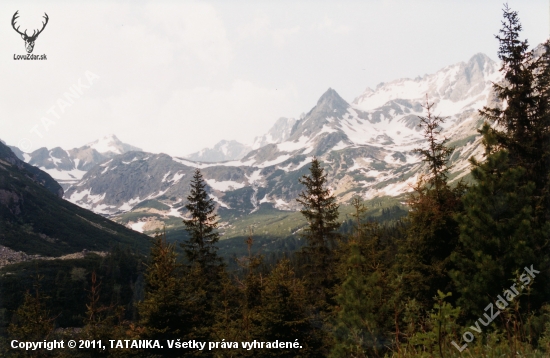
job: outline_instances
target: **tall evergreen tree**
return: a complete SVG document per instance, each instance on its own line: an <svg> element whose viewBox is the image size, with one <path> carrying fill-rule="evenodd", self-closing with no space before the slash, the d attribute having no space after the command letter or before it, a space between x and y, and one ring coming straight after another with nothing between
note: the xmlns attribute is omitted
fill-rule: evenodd
<svg viewBox="0 0 550 358"><path fill-rule="evenodd" d="M496 37L499 41L499 51L498 55L502 62L501 71L504 76L504 83L494 83L493 88L497 96L506 105L494 107L486 107L480 112L489 122L499 125L486 128L494 138L494 145L496 150L504 149L508 151L510 166L520 166L526 169L524 181L532 181L535 185L534 197L540 198L548 183L549 166L550 128L550 55L548 51L549 41L537 51L528 51L528 40L520 41L520 34L522 27L517 13L505 5L503 12L502 28ZM538 208L544 210L549 210L545 202L543 207ZM539 204L543 204L539 199Z"/></svg>
<svg viewBox="0 0 550 358"><path fill-rule="evenodd" d="M311 294L315 297L322 300L326 298L327 290L334 286L334 250L338 235L336 231L340 226L338 219L338 205L335 197L327 186L327 177L317 158L312 159L309 176L304 175L299 181L306 187L297 200L304 207L301 211L308 223L302 235L307 241L307 245L303 248L302 252L307 265L308 285L312 290Z"/></svg>
<svg viewBox="0 0 550 358"><path fill-rule="evenodd" d="M214 212L215 206L213 199L208 197L206 186L201 173L199 169L196 169L191 184L190 194L187 198L189 203L185 206L191 217L183 220L185 228L189 235L189 239L183 243L181 245L185 252L189 264L198 266L203 273L211 280L216 278L222 265L222 260L217 254L218 247L216 245L219 240L220 236L217 230L217 216Z"/></svg>
<svg viewBox="0 0 550 358"><path fill-rule="evenodd" d="M145 288L144 300L138 303L138 310L140 317L140 322L144 329L142 337L148 339L177 339L185 336L190 332L191 319L189 303L185 298L184 282L180 264L178 263L174 245L166 242L165 234L157 233L154 238L151 250L150 259L145 276L146 283ZM167 349L162 354L176 354Z"/></svg>
<svg viewBox="0 0 550 358"><path fill-rule="evenodd" d="M88 291L88 302L86 305L86 312L84 322L85 325L80 333L79 338L85 340L102 340L106 342L113 337L125 337L125 333L126 327L122 323L122 318L124 315L124 308L113 304L106 306L100 304L101 290L102 282L98 282L96 272L92 270L91 281L91 285ZM91 357L111 356L116 355L107 345L107 350L97 346L93 346L82 350L88 352Z"/></svg>
<svg viewBox="0 0 550 358"><path fill-rule="evenodd" d="M434 103L429 103L427 94L425 108L427 112L427 116L418 116L420 121L419 126L424 132L424 137L427 143L427 148L416 148L415 151L421 155L422 159L428 166L428 175L425 179L425 184L431 189L435 190L436 197L439 198L444 190L448 190L447 183L448 173L450 169L449 162L449 158L455 148L444 145L448 142L448 138L440 138L442 129L441 125L445 122L445 118L437 115L433 115L432 110Z"/></svg>
<svg viewBox="0 0 550 358"><path fill-rule="evenodd" d="M237 262L242 271L242 275L235 275L233 280L226 273L222 279L220 292L217 299L216 322L214 327L215 337L219 340L225 339L226 341L241 342L263 341L259 311L261 310L263 288L261 275L258 271L263 259L261 255L252 255L251 249L253 244L252 231L250 227L250 237L245 241L248 247L248 257L238 258ZM216 353L216 357L255 357L259 356L258 350L249 350L241 346L240 349L220 350Z"/></svg>
<svg viewBox="0 0 550 358"><path fill-rule="evenodd" d="M509 281L526 266L532 265L542 273L537 276L529 301L532 308L539 306L550 293L548 289L550 257L548 251L550 229L548 217L549 143L548 51L538 60L528 49L527 41L519 41L521 27L517 13L505 6L499 40L499 57L502 61L503 84L494 84L494 90L503 105L482 110L480 114L488 120L480 131L485 145L485 161L470 159L473 167L472 174L476 182L464 198L465 212L457 216L460 226L460 250L452 257L458 267L453 276L462 294L461 305L467 313L470 309L478 311L488 297L494 297L501 292L503 283Z"/></svg>
<svg viewBox="0 0 550 358"><path fill-rule="evenodd" d="M338 274L342 283L336 289L336 302L333 334L335 343L331 351L331 357L361 357L380 356L390 341L387 336L393 325L393 312L394 290L389 274L388 266L384 258L386 249L382 243L378 234L379 226L373 222L364 222L364 215L366 208L360 199L354 198L352 202L355 209L354 218L356 222L354 229L341 251L342 255L338 268Z"/></svg>
<svg viewBox="0 0 550 358"><path fill-rule="evenodd" d="M192 179L190 193L186 207L191 217L184 219L185 227L189 235L189 239L181 244L185 252L187 261L185 285L188 292L187 301L194 303L193 320L194 324L192 336L203 341L209 340L212 336L217 307L215 303L221 288L221 279L224 274L224 265L221 258L217 254L218 248L216 244L219 240L220 236L217 230L217 216L214 212L215 206L213 199L209 198L201 172L197 168Z"/></svg>
<svg viewBox="0 0 550 358"><path fill-rule="evenodd" d="M429 103L427 99L425 108L427 112L427 117L420 117L419 127L423 130L425 139L427 144L425 148L416 149L428 167L427 173L421 177L409 198L408 203L411 209L408 216L409 225L406 239L399 249L398 271L402 278L403 291L412 299L420 300L427 310L431 307L432 298L436 295L438 289L449 291L451 283L448 272L451 268L451 262L450 257L458 242L458 225L453 215L462 210L461 200L465 187L460 181L454 189L448 184L449 158L454 149L446 146L447 139L441 137L441 129L440 125L444 123L445 118L432 114L433 103Z"/></svg>

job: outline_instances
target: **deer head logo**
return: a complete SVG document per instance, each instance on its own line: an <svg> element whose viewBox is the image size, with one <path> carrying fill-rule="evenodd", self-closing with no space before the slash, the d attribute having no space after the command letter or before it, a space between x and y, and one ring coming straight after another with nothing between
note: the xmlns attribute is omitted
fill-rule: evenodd
<svg viewBox="0 0 550 358"><path fill-rule="evenodd" d="M36 40L39 34L43 31L47 24L49 19L47 14L44 15L45 22L42 22L42 29L38 30L33 30L33 33L30 37L27 33L27 30L24 32L19 31L19 25L16 29L16 23L15 25L16 20L19 16L17 10L12 19L12 26L17 33L21 35L21 36L25 42L25 45L27 53L32 53L34 46Z"/></svg>

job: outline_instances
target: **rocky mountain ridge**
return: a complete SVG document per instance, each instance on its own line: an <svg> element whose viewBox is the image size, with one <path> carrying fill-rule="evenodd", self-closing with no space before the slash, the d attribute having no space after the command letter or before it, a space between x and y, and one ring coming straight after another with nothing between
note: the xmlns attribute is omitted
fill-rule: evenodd
<svg viewBox="0 0 550 358"><path fill-rule="evenodd" d="M278 124L285 136L274 138L245 155L242 159L218 163L197 162L164 154L130 152L115 157L94 167L84 175L80 181L68 188L65 197L72 202L105 215L118 215L128 212L141 203L147 202L164 209L155 209L167 217L182 217L181 207L188 193L189 181L195 168L200 168L211 190L211 195L221 208L249 213L255 211L264 203L282 210L297 210L298 206L295 199L303 187L297 182L300 176L308 173L308 165L314 156L319 157L328 173L329 185L342 203L357 194L367 199L379 196L398 196L410 190L422 171L423 164L413 150L423 144L423 138L418 126L418 116L425 115L426 94L429 102L434 102L435 114L449 116L441 133L450 139L449 145L456 147L451 159L453 165L452 180L457 180L468 173L470 156L481 154L480 140L477 130L483 122L477 112L485 105L493 105L492 82L500 79L497 64L484 55L478 53L467 62L446 67L434 74L414 79L403 79L379 85L375 90L368 89L351 103L346 102L334 89L328 89L312 109L299 120L285 120Z"/></svg>
<svg viewBox="0 0 550 358"><path fill-rule="evenodd" d="M36 167L52 176L64 189L77 182L82 178L87 171L105 160L130 151L141 151L141 149L121 142L115 135L109 135L78 148L67 150L60 147L49 149L43 147L36 150L31 153L25 153L15 147L10 147L15 154L22 160L31 165Z"/></svg>
<svg viewBox="0 0 550 358"><path fill-rule="evenodd" d="M367 199L388 196L398 196L410 191L423 169L423 164L414 149L424 145L418 117L426 114L424 107L427 100L434 103L434 114L447 117L442 134L450 140L449 145L456 147L450 159L453 165L451 180L458 180L469 172L468 157L482 155L478 130L484 120L477 113L484 105L496 105L491 83L501 80L498 65L485 55L476 53L469 61L445 67L433 74L413 79L402 79L380 84L374 90L368 88L351 103L346 102L334 89L329 88L319 99L313 108L298 119L280 118L268 133L256 139L253 145L240 147L240 151L230 153L230 142L224 140L210 153L202 151L193 158L230 154L238 158L248 151L242 158L220 162L197 161L160 154L120 150L118 155L101 153L92 145L71 152L56 148L49 150L42 149L25 159L47 170L60 169L65 162L67 171L80 170L79 175L62 182L66 189L65 199L103 215L119 217L128 213L135 213L129 225L139 230L143 228L142 218L153 212L167 219L182 218L182 208L189 191L189 181L195 168L200 168L210 188L210 195L218 204L220 210L245 213L255 212L264 204L280 210L298 210L299 206L295 199L303 189L297 180L301 175L308 174L308 165L314 156L320 159L328 174L329 185L341 202L348 202L355 194ZM87 156L90 160L76 160Z"/></svg>

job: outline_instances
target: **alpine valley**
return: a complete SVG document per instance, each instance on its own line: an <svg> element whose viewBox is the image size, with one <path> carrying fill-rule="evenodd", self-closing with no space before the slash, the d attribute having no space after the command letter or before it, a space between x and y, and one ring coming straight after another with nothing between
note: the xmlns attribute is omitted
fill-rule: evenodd
<svg viewBox="0 0 550 358"><path fill-rule="evenodd" d="M249 225L254 225L257 233L274 237L283 237L295 234L305 223L298 211L301 207L295 200L304 187L297 180L308 172L309 163L314 156L320 159L328 175L329 185L342 205L342 214L345 218L346 208L352 197L358 195L368 201L373 214L385 208L401 207L406 193L410 191L424 170L422 161L413 149L424 146L424 139L419 127L419 116L424 116L426 100L434 103L434 114L447 118L440 133L449 139L448 145L455 148L452 157L451 183L468 178L470 156L482 156L481 140L477 130L484 123L477 111L485 106L494 106L495 97L492 91L492 83L500 80L499 65L483 54L476 54L467 61L448 66L432 74L412 79L400 79L380 84L374 89L368 88L351 102L347 102L333 89L329 88L309 111L298 119L280 118L269 132L247 145L228 140L184 157L176 157L161 153L148 153L120 141L113 135L77 149L42 148L28 154L11 147L20 159L45 171L62 185L65 199L84 208L106 216L137 231L149 234L165 225L169 232L183 234L182 220L191 178L195 168L200 168L209 186L210 195L217 203L221 222L220 228L224 238L244 236Z"/></svg>

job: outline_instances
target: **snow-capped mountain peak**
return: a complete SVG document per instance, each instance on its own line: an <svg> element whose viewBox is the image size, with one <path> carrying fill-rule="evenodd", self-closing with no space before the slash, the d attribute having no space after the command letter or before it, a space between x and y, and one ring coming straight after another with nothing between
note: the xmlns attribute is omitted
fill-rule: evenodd
<svg viewBox="0 0 550 358"><path fill-rule="evenodd" d="M126 152L133 151L141 151L141 149L124 143L119 140L114 134L112 134L103 137L93 142L87 144L83 147L88 147L95 150L99 153L104 154L108 153L117 154L122 154Z"/></svg>
<svg viewBox="0 0 550 358"><path fill-rule="evenodd" d="M329 88L319 99L314 109L318 112L324 111L341 112L345 112L349 106L349 105L333 88Z"/></svg>
<svg viewBox="0 0 550 358"><path fill-rule="evenodd" d="M107 214L130 211L139 202L154 200L158 201L155 207L165 207L166 215L173 216L173 212L188 194L190 179L195 168L200 168L211 190L210 196L223 208L251 212L258 209L261 204L268 203L279 209L298 209L296 198L302 188L296 179L307 172L307 167L314 156L320 159L328 175L327 181L340 201L345 202L357 194L366 199L385 195L396 196L409 191L424 170L424 165L414 149L423 147L426 143L418 126L420 116L424 116L426 99L435 103L434 114L448 117L441 134L449 139L449 145L455 147L451 160L453 167L450 177L452 181L459 179L468 173L470 165L467 158L482 156L483 150L477 129L484 123L477 110L493 102L492 83L501 79L497 64L483 54L476 54L467 61L448 66L432 74L412 79L400 79L378 85L375 89L367 89L353 103L347 103L332 87L323 93L313 108L298 120L282 118L262 137L257 138L252 150L241 159L214 163L203 162L207 151L200 151L201 162L149 153L128 153L112 157L110 161L104 161L90 169L81 180L66 190L65 197L77 204ZM227 157L236 143L223 141L210 150ZM149 169L146 174L141 171L145 163ZM91 144L101 150L100 141ZM139 175L141 181L127 179ZM107 145L115 139L106 139Z"/></svg>
<svg viewBox="0 0 550 358"><path fill-rule="evenodd" d="M482 53L478 53L470 58L468 62L462 62L448 66L432 74L413 79L405 78L379 84L375 90L368 88L352 102L358 108L366 111L375 109L394 99L404 99L425 102L426 93L430 101L436 102L436 110L450 114L463 108L455 108L468 104L462 102L474 99L479 95L491 89L492 83L498 81L501 77L498 64Z"/></svg>

